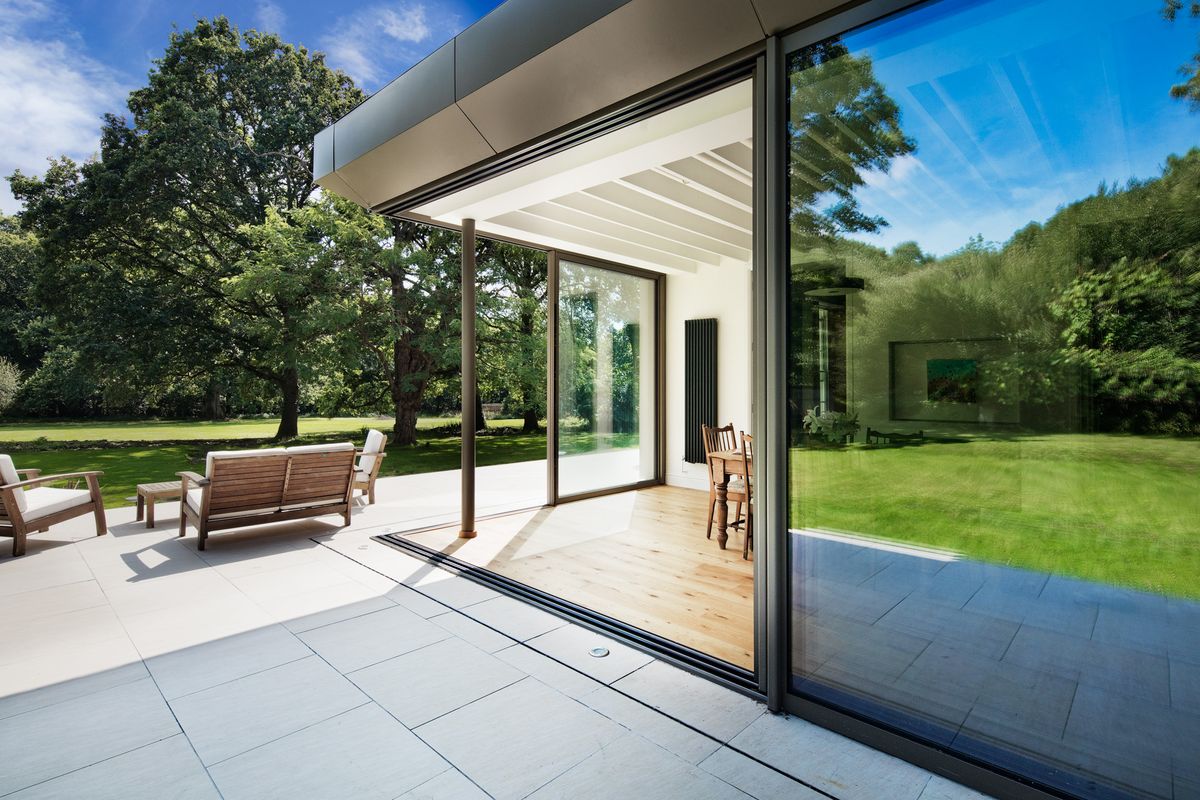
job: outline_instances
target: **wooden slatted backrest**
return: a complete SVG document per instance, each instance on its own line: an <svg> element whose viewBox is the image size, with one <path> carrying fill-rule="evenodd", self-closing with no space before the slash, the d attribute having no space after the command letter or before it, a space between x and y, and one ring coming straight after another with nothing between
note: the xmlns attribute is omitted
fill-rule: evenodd
<svg viewBox="0 0 1200 800"><path fill-rule="evenodd" d="M734 425L730 423L725 426L720 427L702 426L702 433L706 457L713 452L734 450L738 448Z"/></svg>
<svg viewBox="0 0 1200 800"><path fill-rule="evenodd" d="M348 496L353 478L356 455L355 447L349 443L345 445L307 448L289 448L288 453L291 459L287 481L283 494L281 505L286 506L313 505L340 500L344 502Z"/></svg>
<svg viewBox="0 0 1200 800"><path fill-rule="evenodd" d="M215 514L274 508L282 504L290 457L286 452L276 451L265 455L229 454L214 454L209 463L208 476L210 483L209 514Z"/></svg>
<svg viewBox="0 0 1200 800"><path fill-rule="evenodd" d="M722 427L702 426L702 435L706 462L709 466L710 481L712 478L711 463L707 457L714 452L737 450L737 441L734 427L732 422Z"/></svg>

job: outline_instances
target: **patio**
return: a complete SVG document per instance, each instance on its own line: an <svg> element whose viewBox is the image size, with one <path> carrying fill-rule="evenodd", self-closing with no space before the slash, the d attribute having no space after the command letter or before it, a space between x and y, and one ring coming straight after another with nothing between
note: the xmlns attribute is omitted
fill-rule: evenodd
<svg viewBox="0 0 1200 800"><path fill-rule="evenodd" d="M0 556L0 592L11 611L0 625L0 797L183 797L714 797L963 798L979 796L925 771L797 719L766 714L760 704L370 540L382 528L434 522L455 512L456 472L380 480L378 504L355 510L353 527L341 531L323 519L215 535L205 553L196 552L194 534L177 540L175 508L162 504L153 531L133 521L134 508L109 510L110 535L93 537L85 519L30 538L27 557ZM610 648L606 659L587 655L595 645Z"/></svg>

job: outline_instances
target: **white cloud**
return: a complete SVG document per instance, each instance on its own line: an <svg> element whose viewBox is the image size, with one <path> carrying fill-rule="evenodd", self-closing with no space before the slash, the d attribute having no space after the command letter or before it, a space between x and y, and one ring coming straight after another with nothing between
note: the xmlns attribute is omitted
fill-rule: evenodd
<svg viewBox="0 0 1200 800"><path fill-rule="evenodd" d="M263 2L259 2L255 14L255 25L258 30L265 33L282 33L287 19L285 12L278 4L269 0L264 0Z"/></svg>
<svg viewBox="0 0 1200 800"><path fill-rule="evenodd" d="M440 11L431 18L423 4L412 2L392 2L360 9L338 20L321 42L329 64L346 72L360 84L371 88L390 78L399 70L406 68L455 35L460 30L458 17Z"/></svg>
<svg viewBox="0 0 1200 800"><path fill-rule="evenodd" d="M97 151L102 114L123 109L124 88L112 70L83 54L83 45L78 36L63 28L61 16L53 6L38 0L0 0L0 142L0 178L5 178L17 168L28 174L41 174L48 158L65 154L77 159L87 158ZM10 214L19 208L5 180L0 185L0 210Z"/></svg>

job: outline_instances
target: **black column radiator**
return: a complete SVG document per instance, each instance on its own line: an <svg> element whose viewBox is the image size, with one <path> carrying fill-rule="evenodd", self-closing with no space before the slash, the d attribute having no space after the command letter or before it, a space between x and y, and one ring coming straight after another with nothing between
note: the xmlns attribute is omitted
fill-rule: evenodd
<svg viewBox="0 0 1200 800"><path fill-rule="evenodd" d="M717 318L685 320L685 377L684 381L685 461L689 463L704 463L705 459L701 425L715 426L717 422Z"/></svg>

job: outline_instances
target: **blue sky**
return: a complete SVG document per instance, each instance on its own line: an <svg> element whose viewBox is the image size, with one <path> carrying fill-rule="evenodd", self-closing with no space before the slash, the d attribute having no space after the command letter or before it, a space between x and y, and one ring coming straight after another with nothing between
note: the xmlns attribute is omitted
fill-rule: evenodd
<svg viewBox="0 0 1200 800"><path fill-rule="evenodd" d="M1101 182L1120 184L1159 175L1167 157L1200 145L1200 113L1168 95L1171 85L1180 81L1178 70L1200 47L1200 21L1181 18L1171 25L1160 17L1162 0L954 0L926 7L845 37L851 52L870 54L878 78L901 107L903 128L917 143L916 153L898 160L887 175L875 174L857 195L865 210L891 222L882 234L864 235L863 240L890 248L901 241L917 240L926 251L942 255L960 247L976 234L1001 243L1030 221L1044 221L1062 205L1094 193Z"/></svg>
<svg viewBox="0 0 1200 800"><path fill-rule="evenodd" d="M173 25L190 28L196 18L225 14L241 27L277 31L288 41L326 52L330 64L346 71L368 90L373 92L499 4L499 0L260 0L0 0L0 143L0 177L17 169L40 174L48 157L63 154L82 159L95 152L101 115L106 112L123 112L126 92L144 83L153 59L161 54ZM17 208L5 181L0 189L0 211L11 212Z"/></svg>

